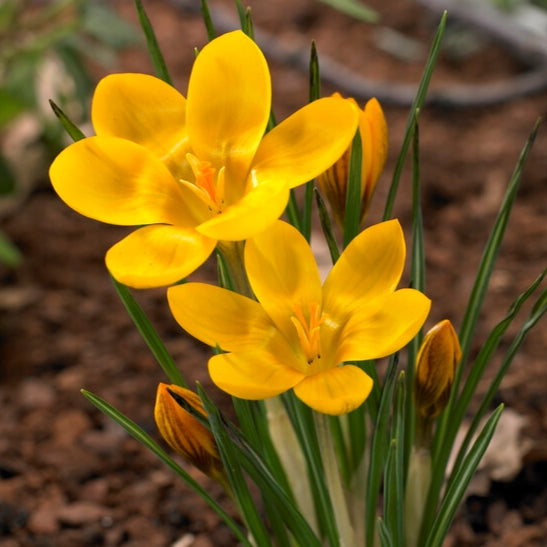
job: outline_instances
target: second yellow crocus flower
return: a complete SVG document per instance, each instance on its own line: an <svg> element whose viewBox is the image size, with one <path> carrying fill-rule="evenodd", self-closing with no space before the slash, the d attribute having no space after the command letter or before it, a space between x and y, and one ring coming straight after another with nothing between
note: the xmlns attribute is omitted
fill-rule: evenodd
<svg viewBox="0 0 547 547"><path fill-rule="evenodd" d="M244 254L245 269L256 300L219 287L200 283L189 283L168 288L169 304L177 322L194 337L213 347L218 346L227 352L213 356L209 362L209 371L212 379L220 388L237 397L256 400L276 396L290 389L307 405L322 413L338 415L354 410L366 399L372 387L372 380L362 369L348 362L381 358L399 350L412 339L424 323L431 303L420 291L412 289L396 289L402 274L405 260L405 246L402 229L395 219L371 227L361 233L347 246L323 284L311 249L304 237L292 225L279 221L246 242Z"/></svg>

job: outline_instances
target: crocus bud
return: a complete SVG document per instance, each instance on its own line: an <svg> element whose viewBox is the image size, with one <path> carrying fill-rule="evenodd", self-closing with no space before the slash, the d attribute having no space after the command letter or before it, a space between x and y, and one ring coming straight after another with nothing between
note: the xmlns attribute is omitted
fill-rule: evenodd
<svg viewBox="0 0 547 547"><path fill-rule="evenodd" d="M362 224L367 213L374 190L387 158L388 144L388 133L386 121L381 106L375 98L370 99L361 111L353 98L347 98L359 111L359 128L362 145L361 190L360 224ZM344 222L351 152L350 147L334 165L318 177L319 186L331 206L335 220L343 228ZM341 97L336 92L334 96Z"/></svg>
<svg viewBox="0 0 547 547"><path fill-rule="evenodd" d="M414 383L414 399L417 411L420 417L427 420L431 420L440 414L447 404L454 379L455 369L461 358L461 350L457 335L450 321L444 320L435 325L426 335L418 352Z"/></svg>
<svg viewBox="0 0 547 547"><path fill-rule="evenodd" d="M196 393L176 385L168 385L161 382L158 386L154 411L154 415L157 426L162 436L172 449L181 455L186 460L208 475L224 483L224 471L214 438L211 432L177 402L169 390L179 396L194 409L206 418L206 413L199 397Z"/></svg>

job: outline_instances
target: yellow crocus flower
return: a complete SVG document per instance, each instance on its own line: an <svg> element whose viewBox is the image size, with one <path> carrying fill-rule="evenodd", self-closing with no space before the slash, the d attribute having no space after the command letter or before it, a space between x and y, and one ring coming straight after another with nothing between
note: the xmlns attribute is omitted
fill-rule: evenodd
<svg viewBox="0 0 547 547"><path fill-rule="evenodd" d="M220 240L239 241L255 235L277 219L286 208L290 189L312 179L334 163L350 143L357 126L357 110L344 99L324 98L305 106L266 134L271 105L271 82L266 60L257 45L239 30L218 37L205 46L196 58L189 80L187 98L165 82L145 74L112 74L99 81L92 103L92 120L96 135L76 142L60 153L49 170L54 189L68 205L83 215L107 223L139 227L107 252L105 264L118 281L133 287L142 288L172 284L187 276L204 262Z"/></svg>
<svg viewBox="0 0 547 547"><path fill-rule="evenodd" d="M218 346L227 352L211 357L208 371L216 385L234 396L254 400L276 396L292 388L297 397L313 409L326 414L339 415L355 409L366 399L372 387L372 379L360 368L347 362L381 358L399 350L412 339L424 323L430 308L430 300L415 289L395 289L402 275L405 258L405 243L399 221L391 220L373 226L363 231L347 246L323 284L311 249L302 235L289 224L279 221L245 243L244 260L248 279L257 301L220 287L199 283L189 283L168 288L168 298L171 310L179 324L193 336L211 346Z"/></svg>

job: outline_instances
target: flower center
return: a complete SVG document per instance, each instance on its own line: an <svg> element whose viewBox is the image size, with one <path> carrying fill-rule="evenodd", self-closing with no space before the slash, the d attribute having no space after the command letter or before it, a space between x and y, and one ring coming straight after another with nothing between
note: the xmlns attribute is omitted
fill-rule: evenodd
<svg viewBox="0 0 547 547"><path fill-rule="evenodd" d="M301 305L294 306L294 315L290 317L292 322L295 327L300 343L309 365L317 358L321 357L320 327L325 319L322 314L321 307L317 304L310 304L308 307L308 313L305 315Z"/></svg>
<svg viewBox="0 0 547 547"><path fill-rule="evenodd" d="M194 189L199 196L207 205L210 210L216 213L220 213L224 205L224 188L225 186L224 167L217 171L209 162L200 160L192 154L188 153L186 157L194 175Z"/></svg>

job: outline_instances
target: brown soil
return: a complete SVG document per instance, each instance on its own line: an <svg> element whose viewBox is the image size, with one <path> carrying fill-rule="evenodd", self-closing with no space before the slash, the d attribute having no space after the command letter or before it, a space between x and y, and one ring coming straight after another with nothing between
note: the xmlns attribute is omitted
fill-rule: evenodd
<svg viewBox="0 0 547 547"><path fill-rule="evenodd" d="M101 396L156 436L152 410L157 382L165 379L117 298L103 264L104 251L127 231L90 221L70 210L50 191L44 170L38 185L18 208L3 219L2 226L24 254L24 264L16 270L0 269L0 404L0 547L138 546L142 547L188 546L234 546L234 539L216 515L141 446L91 406L78 392L83 387ZM489 107L448 109L425 107L420 118L423 199L427 252L427 292L434 302L429 324L448 316L458 327L488 232L520 151L537 117L546 114L547 92ZM447 546L547 546L547 416L546 333L544 322L530 335L496 396L526 421L518 442L527 444L514 478L493 481L486 491L469 497L457 518ZM280 43L307 48L311 38L316 40L320 57L335 59L363 76L394 86L418 82L425 58L420 52L414 60L399 59L378 47L380 30L388 27L406 35L427 51L438 20L410 1L370 0L383 17L381 27L358 23L313 0L252 2L256 27L274 34ZM547 158L547 135L542 128L525 169L518 201L512 215L475 338L475 352L512 302L546 266ZM195 48L207 42L200 16L178 10L168 1L145 2L177 86L184 92ZM434 90L451 84L508 81L523 69L508 51L487 43L461 60L445 51L431 83ZM189 381L201 381L222 406L227 399L208 382L205 364L208 351L182 333L168 312L163 290L139 292L138 298ZM307 101L307 75L299 69L272 60L275 110L279 119ZM408 106L385 105L390 132L390 156L368 220L378 221L408 114ZM154 72L143 49L125 52L115 70ZM409 227L409 171L403 177L395 214ZM118 9L132 22L137 20L131 3L118 1ZM189 470L221 500L221 492L197 471ZM498 364L519 324L509 331L495 360ZM197 276L211 280L215 269L209 264ZM233 16L231 0L219 2ZM334 86L325 85L324 94L334 91Z"/></svg>

